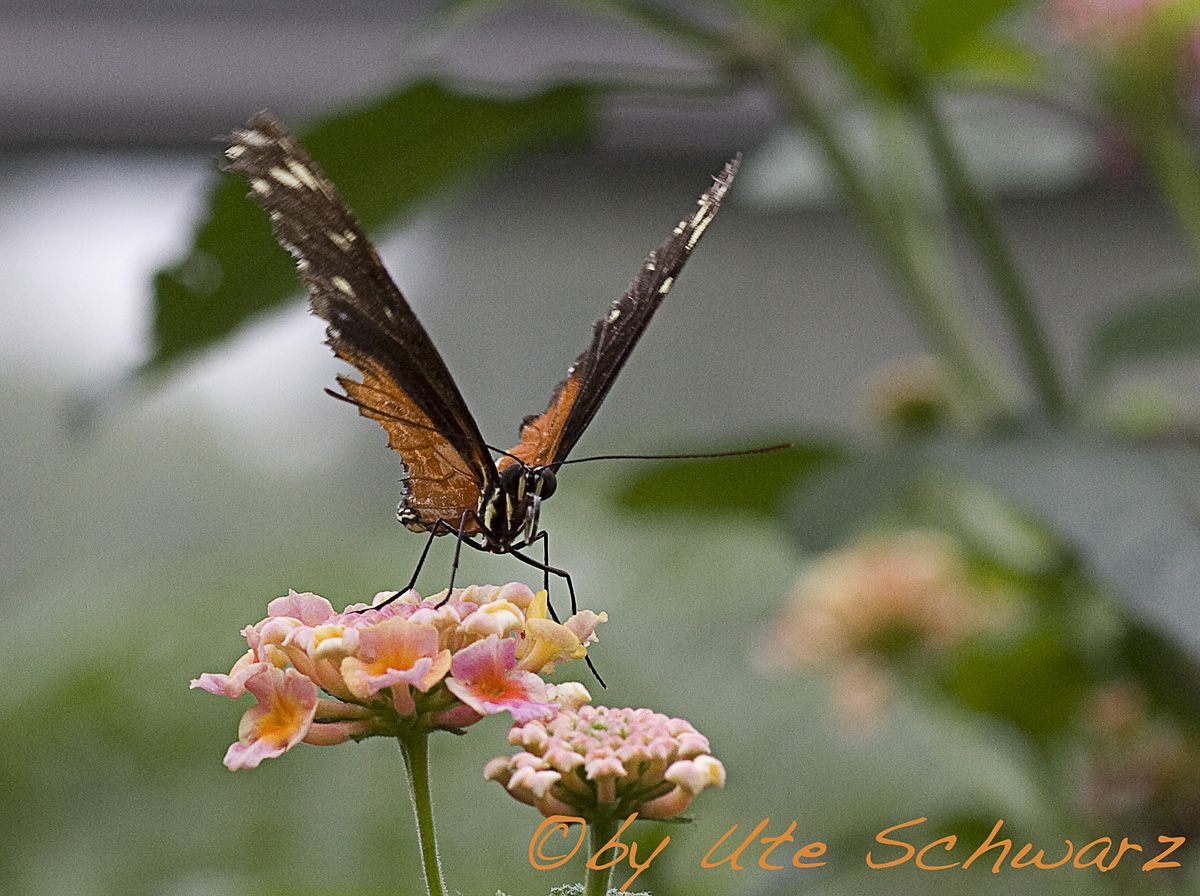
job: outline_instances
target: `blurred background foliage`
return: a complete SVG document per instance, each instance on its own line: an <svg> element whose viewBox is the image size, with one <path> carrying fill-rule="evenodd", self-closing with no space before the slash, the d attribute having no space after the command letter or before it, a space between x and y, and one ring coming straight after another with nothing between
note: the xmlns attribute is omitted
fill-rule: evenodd
<svg viewBox="0 0 1200 896"><path fill-rule="evenodd" d="M492 434L540 405L596 316L726 156L747 153L734 195L588 438L637 451L746 447L786 437L794 451L725 461L575 468L544 517L587 605L611 612L595 657L612 687L598 699L686 716L708 735L731 773L728 789L697 801L694 822L639 884L661 893L1185 892L1200 885L1191 855L1180 872L867 872L861 860L876 830L917 816L974 844L1002 817L1009 835L1054 849L1063 840L1200 834L1200 556L1196 405L1171 393L1194 388L1200 340L1200 167L1197 153L1200 5L1182 0L815 0L676 4L616 0L570 4L570 41L552 42L547 8L483 1L368 12L405 30L387 83L338 102L297 99L285 112L373 235L406 228L384 252ZM344 408L318 404L332 373L311 320L283 352L253 348L300 306L294 271L240 185L194 154L185 175L142 158L126 170L18 149L7 189L20 211L1 226L18 329L2 344L14 367L3 395L6 601L2 845L4 890L19 893L418 893L398 752L384 743L292 753L251 773L226 775L217 762L237 723L231 706L184 690L190 676L224 669L238 654L236 631L289 586L350 603L403 580L421 545L389 521L396 461ZM435 743L436 787L448 879L462 893L541 892L574 876L534 875L524 849L537 820L480 779L484 760L504 750L502 721ZM74 363L111 334L111 311L57 295L88 291L127 232L115 209L190 238L146 242L121 287L136 299L154 264L152 310L121 325L150 344L132 378L105 380L120 364L88 368L86 394L64 403L60 376L26 373ZM832 863L820 872L696 871L698 858L727 826L796 818L801 836L830 841ZM47 255L44 216L82 222L73 257ZM470 558L467 576L500 582L521 575L505 558ZM556 59L525 76L485 61ZM289 62L291 74L324 78L316 57ZM56 206L39 193L67 183L71 196ZM81 350L36 333L73 332ZM253 110L221 109L228 130Z"/></svg>

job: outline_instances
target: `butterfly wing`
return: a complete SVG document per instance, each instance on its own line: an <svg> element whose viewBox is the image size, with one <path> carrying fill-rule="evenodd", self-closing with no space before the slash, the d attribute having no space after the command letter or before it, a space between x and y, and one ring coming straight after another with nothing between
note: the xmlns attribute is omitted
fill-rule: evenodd
<svg viewBox="0 0 1200 896"><path fill-rule="evenodd" d="M699 199L694 213L680 222L666 241L650 252L640 271L624 294L612 304L607 314L594 324L591 343L569 368L567 378L557 386L546 412L526 418L521 427L520 440L510 453L529 465L544 465L564 460L590 423L650 320L670 290L689 256L711 222L740 165L740 154L726 164L709 189ZM506 458L501 460L501 467L513 462Z"/></svg>
<svg viewBox="0 0 1200 896"><path fill-rule="evenodd" d="M295 257L313 312L327 322L327 341L337 356L357 368L362 380L338 376L349 401L357 405L362 415L377 421L387 430L389 446L399 452L406 467L404 496L397 514L413 530L429 530L442 518L457 526L464 513L476 510L481 492L497 480L497 471L477 426L439 353L384 267L377 252L318 165L281 123L264 111L231 136L224 167L247 178L253 198L268 212L277 241Z"/></svg>

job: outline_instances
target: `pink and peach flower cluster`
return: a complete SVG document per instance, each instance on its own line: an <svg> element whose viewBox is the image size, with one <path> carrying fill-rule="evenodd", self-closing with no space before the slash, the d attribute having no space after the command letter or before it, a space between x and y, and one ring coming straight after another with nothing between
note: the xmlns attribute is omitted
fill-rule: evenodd
<svg viewBox="0 0 1200 896"><path fill-rule="evenodd" d="M563 707L577 707L591 699L580 683L551 684L542 679L560 663L585 657L596 627L608 616L583 610L561 624L548 618L547 595L516 583L501 587L474 586L423 600L414 590L381 607L392 592L380 592L371 605L355 604L339 614L323 596L293 592L270 602L266 618L242 631L249 648L227 674L204 673L190 686L235 699L249 692L258 702L242 716L237 741L228 750L224 762L229 769L255 768L263 759L276 757L299 743L331 745L378 735L397 736L415 729L459 730L489 715L508 711L518 723L551 717Z"/></svg>
<svg viewBox="0 0 1200 896"><path fill-rule="evenodd" d="M757 646L755 661L765 671L815 670L831 676L835 708L848 733L863 734L876 726L892 696L895 682L892 667L910 657L922 664L938 663L978 636L1008 628L1020 610L1013 602L974 583L960 545L948 535L930 530L912 529L866 538L816 558L795 585L789 603Z"/></svg>
<svg viewBox="0 0 1200 896"><path fill-rule="evenodd" d="M634 812L648 819L670 819L684 811L699 792L710 786L723 787L727 776L723 764L711 755L709 741L688 722L645 709L583 706L562 708L552 718L515 724L509 732L509 741L523 751L491 760L485 768L484 778L501 783L514 798L538 809L544 815L623 818Z"/></svg>

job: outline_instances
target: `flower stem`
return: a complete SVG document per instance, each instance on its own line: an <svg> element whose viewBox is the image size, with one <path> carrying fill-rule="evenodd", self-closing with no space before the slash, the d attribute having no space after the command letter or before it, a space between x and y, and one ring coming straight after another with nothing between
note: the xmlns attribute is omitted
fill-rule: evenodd
<svg viewBox="0 0 1200 896"><path fill-rule="evenodd" d="M838 179L844 194L874 239L885 259L900 278L910 298L917 317L944 358L960 385L987 414L1002 410L1007 403L994 382L990 363L984 359L984 346L971 331L953 297L939 289L936 276L924 269L885 207L879 200L845 147L825 113L797 81L787 60L778 55L756 60L781 100L787 115L811 135Z"/></svg>
<svg viewBox="0 0 1200 896"><path fill-rule="evenodd" d="M945 361L966 402L982 420L1006 415L1010 409L1007 385L990 356L987 343L978 337L956 296L945 287L943 271L910 245L885 204L878 198L821 107L810 96L793 71L786 47L779 36L767 33L753 35L727 34L702 26L661 7L636 0L611 0L599 5L665 35L681 45L717 61L734 81L747 78L761 79L777 97L784 115L811 135L840 184L842 192L874 241L885 261L897 275L919 323Z"/></svg>
<svg viewBox="0 0 1200 896"><path fill-rule="evenodd" d="M967 171L957 150L920 76L912 76L909 81L907 93L912 110L925 129L933 159L950 198L961 214L976 244L981 260L991 276L1003 310L1011 323L1024 354L1036 389L1043 406L1050 417L1059 419L1065 411L1065 394L1052 352L1040 326L1030 298L991 208Z"/></svg>
<svg viewBox="0 0 1200 896"><path fill-rule="evenodd" d="M607 845L614 832L615 824L614 820L606 818L589 819L588 824L590 833L589 852L590 857L597 858L599 851ZM584 896L607 896L612 869L612 865L607 865L602 869L595 869L589 864L585 880Z"/></svg>
<svg viewBox="0 0 1200 896"><path fill-rule="evenodd" d="M428 896L445 896L446 892L436 844L428 755L428 731L415 731L400 736L399 740L408 780L417 826L418 843L421 854L423 872Z"/></svg>

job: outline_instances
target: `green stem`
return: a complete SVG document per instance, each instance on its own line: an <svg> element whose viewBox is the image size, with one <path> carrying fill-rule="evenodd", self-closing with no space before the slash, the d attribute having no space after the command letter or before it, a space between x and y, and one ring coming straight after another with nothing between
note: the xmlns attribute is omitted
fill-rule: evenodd
<svg viewBox="0 0 1200 896"><path fill-rule="evenodd" d="M926 131L932 156L950 198L962 216L975 242L981 258L994 283L1002 308L1013 327L1029 368L1041 402L1050 417L1059 419L1065 411L1065 394L1052 352L1039 324L1030 298L990 206L969 175L931 98L919 78L913 77L909 83L908 96L911 108Z"/></svg>
<svg viewBox="0 0 1200 896"><path fill-rule="evenodd" d="M609 841L615 830L615 820L605 818L597 820L593 819L588 820L589 832L589 856L597 857L599 852ZM585 880L584 896L607 896L613 866L608 866L600 870L594 869L589 865Z"/></svg>
<svg viewBox="0 0 1200 896"><path fill-rule="evenodd" d="M445 896L446 892L437 849L433 812L428 752L428 731L414 731L398 737L408 778L410 790L417 826L418 843L421 855L423 872L428 896Z"/></svg>
<svg viewBox="0 0 1200 896"><path fill-rule="evenodd" d="M990 363L984 360L983 344L970 332L965 318L952 296L938 288L936 273L924 269L884 205L878 200L825 114L797 81L787 60L775 53L757 60L781 99L789 117L810 134L831 166L844 194L863 222L886 260L900 278L913 303L913 308L936 348L946 360L959 383L988 414L1003 409L1006 404L1002 391L994 384Z"/></svg>

